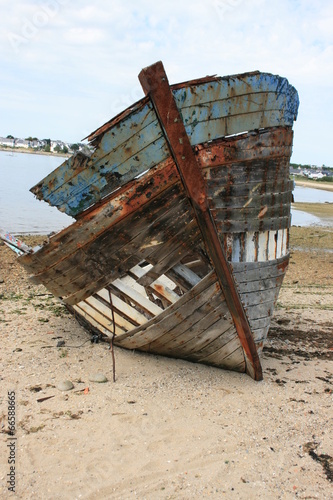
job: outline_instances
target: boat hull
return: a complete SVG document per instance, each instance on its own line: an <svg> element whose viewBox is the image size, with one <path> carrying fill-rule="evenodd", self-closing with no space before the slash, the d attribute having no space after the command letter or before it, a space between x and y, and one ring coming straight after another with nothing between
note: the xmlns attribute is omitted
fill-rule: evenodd
<svg viewBox="0 0 333 500"><path fill-rule="evenodd" d="M283 78L257 73L223 79L200 80L170 87L171 102L167 109L175 114L183 140L174 141L175 130L163 120L163 103L156 103L160 89L154 95L154 86L145 73L139 76L144 85L152 85L151 94L89 137L96 148L91 157L78 156L66 162L31 190L37 195L78 219L75 223L50 238L49 242L37 251L20 257L20 261L32 274L35 282L42 283L55 295L61 298L86 327L122 347L179 358L248 373L256 380L261 379L260 355L269 330L270 322L289 260L289 226L293 184L289 179L289 163L292 150L292 122L297 113L298 100L296 91Z"/></svg>

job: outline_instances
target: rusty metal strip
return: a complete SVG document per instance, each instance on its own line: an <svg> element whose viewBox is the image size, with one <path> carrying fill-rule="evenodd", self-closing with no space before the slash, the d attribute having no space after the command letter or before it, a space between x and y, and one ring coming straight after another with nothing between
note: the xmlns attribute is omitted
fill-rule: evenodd
<svg viewBox="0 0 333 500"><path fill-rule="evenodd" d="M256 380L262 380L262 370L258 354L248 321L235 285L233 277L220 242L214 222L210 213L206 192L206 185L196 160L181 117L173 96L162 62L157 63L142 70L139 75L139 80L145 93L149 95L153 103L171 152L188 196L192 204L197 221L224 294L246 357L247 372Z"/></svg>

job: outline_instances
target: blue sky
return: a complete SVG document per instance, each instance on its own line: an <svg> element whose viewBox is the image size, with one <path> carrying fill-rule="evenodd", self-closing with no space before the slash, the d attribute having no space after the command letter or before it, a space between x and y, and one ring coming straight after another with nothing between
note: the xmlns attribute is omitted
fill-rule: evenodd
<svg viewBox="0 0 333 500"><path fill-rule="evenodd" d="M11 134L18 137L34 136L77 142L143 95L137 76L142 68L159 60L163 61L170 83L174 83L213 74L224 75L256 70L269 72L286 77L298 90L301 102L295 130L292 162L333 165L332 143L333 37L333 2L329 0L191 0L169 0L161 3L156 0L112 0L108 1L62 0L19 1L11 2L0 0L1 13L0 28L0 136Z"/></svg>

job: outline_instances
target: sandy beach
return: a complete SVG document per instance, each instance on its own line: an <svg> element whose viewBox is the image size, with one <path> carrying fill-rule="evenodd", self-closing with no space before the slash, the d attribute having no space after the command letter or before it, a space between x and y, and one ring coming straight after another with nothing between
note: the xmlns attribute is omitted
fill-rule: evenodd
<svg viewBox="0 0 333 500"><path fill-rule="evenodd" d="M112 356L107 344L91 342L88 334L56 299L42 286L32 285L24 271L17 263L15 253L0 243L0 269L1 389L0 412L1 421L0 498L9 498L15 495L8 491L11 453L15 456L15 489L16 499L192 499L196 498L257 499L327 499L333 497L332 369L333 345L333 229L296 227L291 230L291 259L262 359L265 380L257 383L245 375L191 363L115 348L116 382L112 383ZM15 394L15 441L8 433L8 393ZM67 392L59 391L58 384L66 380L72 381L74 388ZM101 372L109 379L106 383L91 382L90 377Z"/></svg>
<svg viewBox="0 0 333 500"><path fill-rule="evenodd" d="M331 182L313 181L306 179L302 180L296 180L295 183L296 186L318 189L329 191L333 192L333 183Z"/></svg>

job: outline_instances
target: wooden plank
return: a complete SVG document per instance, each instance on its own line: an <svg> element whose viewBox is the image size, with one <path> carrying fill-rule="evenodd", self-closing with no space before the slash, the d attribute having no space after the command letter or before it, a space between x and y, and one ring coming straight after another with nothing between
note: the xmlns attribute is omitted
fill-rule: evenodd
<svg viewBox="0 0 333 500"><path fill-rule="evenodd" d="M286 229L290 227L291 223L291 216L287 216L283 217L278 217L263 219L253 219L241 221L237 220L216 221L216 226L219 234L230 233L234 232L237 233L241 233L258 231L262 232L267 231L276 231L280 229Z"/></svg>
<svg viewBox="0 0 333 500"><path fill-rule="evenodd" d="M52 201L52 205L71 216L78 218L82 212L93 206L109 194L131 181L144 172L156 166L168 158L168 150L163 137L161 137L141 151L136 152L135 156L131 157L118 167L116 171L109 172L105 172L105 168L100 172L101 179L99 182L94 180L88 185L79 178L77 180L79 184L71 188L71 192L67 195L65 192L59 200ZM94 170L99 168L94 166Z"/></svg>
<svg viewBox="0 0 333 500"><path fill-rule="evenodd" d="M176 308L171 306L165 310L169 313L156 319L155 323L148 326L143 330L125 339L123 343L128 348L142 349L151 352L155 341L155 346L170 338L170 336L162 337L172 331L182 333L178 331L182 326L186 319L188 328L202 317L202 313L194 314L204 305L209 308L209 302L213 299L214 295L219 295L218 300L221 300L218 284L215 283L198 294L191 296L191 292L188 292L189 299L185 306L181 306ZM173 305L178 306L181 299Z"/></svg>
<svg viewBox="0 0 333 500"><path fill-rule="evenodd" d="M126 319L126 318L132 322L137 326L147 323L148 319L147 317L140 313L133 307L123 301L114 294L111 293L112 302L112 306L114 310L120 315ZM100 297L105 301L109 303L109 290L104 288L99 291L95 294Z"/></svg>
<svg viewBox="0 0 333 500"><path fill-rule="evenodd" d="M132 223L125 228L123 235L130 232L134 232L138 233L135 238L128 238L129 242L118 250L117 247L121 240L117 238L114 232L108 234L112 239L107 240L102 243L98 242L89 250L85 250L83 260L85 268L85 274L83 278L90 289L96 291L102 286L106 286L111 280L116 278L129 270L133 265L138 263L145 255L151 252L150 248L156 240L156 234L145 220L142 214L138 213L137 220L137 224ZM79 289L79 295L81 298L84 291L84 283L79 282L79 278L76 276L77 271L74 267L71 272L72 276L72 280L70 284L74 289ZM93 279L97 271L101 277L96 280ZM108 250L111 253L117 249L117 252L112 256L107 255ZM168 213L164 211L165 219L168 219ZM149 216L154 218L154 212L150 212ZM73 298L69 298L70 301L75 300L76 294ZM97 280L96 290L94 290L94 285ZM174 229L178 228L174 221ZM177 210L181 209L181 207L177 207ZM165 223L164 218L161 223ZM184 246L182 251L186 251ZM112 248L111 252L108 248Z"/></svg>
<svg viewBox="0 0 333 500"><path fill-rule="evenodd" d="M236 367L238 367L238 371L242 370L244 373L246 370L244 359L244 352L240 346L225 356L225 349L223 348L219 351L213 355L203 360L199 360L200 363L206 364L214 366L221 368L237 371ZM237 346L237 340L230 342L230 346L228 346L228 350L232 350L233 347Z"/></svg>
<svg viewBox="0 0 333 500"><path fill-rule="evenodd" d="M219 99L215 99L209 102L202 103L197 101L190 106L185 107L181 105L181 113L185 126L224 118L232 116L260 113L264 111L268 111L283 110L286 104L287 98L286 94L280 93L278 94L274 91L263 91L254 93L250 90L246 94L236 95ZM259 127L252 127L251 130L261 128Z"/></svg>
<svg viewBox="0 0 333 500"><path fill-rule="evenodd" d="M205 178L210 180L223 182L228 180L232 183L243 182L244 180L251 181L274 180L280 178L286 177L286 180L289 180L289 157L287 156L270 158L261 158L260 151L253 151L253 155L252 159L224 164L226 163L219 164L215 162L211 167L207 167L201 171Z"/></svg>
<svg viewBox="0 0 333 500"><path fill-rule="evenodd" d="M258 304L262 304L267 302L276 301L278 297L279 293L280 287L276 286L276 287L261 291L256 291L249 293L243 293L240 290L240 296L244 307L253 306Z"/></svg>
<svg viewBox="0 0 333 500"><path fill-rule="evenodd" d="M226 180L224 184L219 181L213 180L208 180L207 183L208 197L213 200L218 198L225 199L233 199L243 197L248 197L249 199L253 196L281 192L293 191L293 182L282 177L281 179L266 181L263 178L261 182L257 181L246 180L246 183L242 182L238 184L228 184Z"/></svg>
<svg viewBox="0 0 333 500"><path fill-rule="evenodd" d="M157 280L150 285L150 286L156 295L166 300L171 304L173 304L179 300L180 296L164 284L162 279L157 279Z"/></svg>
<svg viewBox="0 0 333 500"><path fill-rule="evenodd" d="M185 265L179 263L167 271L166 275L176 282L179 287L184 291L188 290L200 282L201 278L195 273L191 270Z"/></svg>
<svg viewBox="0 0 333 500"><path fill-rule="evenodd" d="M75 316L80 322L80 317L82 318L85 324L85 327L89 329L93 328L95 332L97 330L105 335L109 337L111 332L109 327L105 327L86 311L82 308L80 306L85 302L81 302L79 307L79 304L73 306L74 317Z"/></svg>
<svg viewBox="0 0 333 500"><path fill-rule="evenodd" d="M197 105L202 105L232 97L256 93L269 92L284 93L288 98L285 111L285 118L288 122L287 125L292 125L297 115L297 110L299 102L297 91L288 82L285 78L267 73L255 72L221 77L216 77L209 81L200 82L196 83L188 82L184 84L172 87L173 96L179 109L183 110L185 108Z"/></svg>
<svg viewBox="0 0 333 500"><path fill-rule="evenodd" d="M90 305L88 302L82 301L75 309L79 314L84 311L84 317L88 319L88 317L92 319L95 327L99 328L99 324L102 328L103 333L110 335L113 329L112 319L109 318L104 315L98 310ZM115 332L118 336L118 334L123 334L126 330L120 327L119 325L115 324Z"/></svg>
<svg viewBox="0 0 333 500"><path fill-rule="evenodd" d="M291 157L293 132L289 127L280 127L254 131L236 136L221 138L211 142L196 145L195 150L197 162L200 167L205 178L209 178L210 171L215 168L213 166L228 168L230 164L245 163L259 157L262 161L271 158L279 158L283 157L287 158Z"/></svg>
<svg viewBox="0 0 333 500"><path fill-rule="evenodd" d="M190 329L195 329L200 328L200 323L206 316L214 311L224 300L224 298L220 291L212 295L210 290L206 290L209 298L206 302L203 302L203 296L196 300L195 310L192 306L193 302L189 302L187 306L191 312L189 315L187 310L185 314L182 310L184 316L181 322L174 325L170 318L164 321L162 328L162 323L156 326L157 328L161 327L161 335L155 340L149 343L149 351L162 354L170 353L170 343L174 345L182 334ZM225 304L224 309L227 313L227 308Z"/></svg>
<svg viewBox="0 0 333 500"><path fill-rule="evenodd" d="M205 316L197 323L186 330L181 334L164 345L164 349L169 349L170 353L174 352L174 354L181 358L190 356L192 354L204 348L208 344L213 341L218 337L224 334L228 329L232 327L236 336L236 333L230 313L226 309L225 314L222 314L223 308L220 304L216 309Z"/></svg>
<svg viewBox="0 0 333 500"><path fill-rule="evenodd" d="M117 296L118 291L125 295L132 301L138 305L143 309L152 315L158 315L164 310L158 306L150 301L149 299L138 292L131 287L127 285L120 279L115 279L109 286Z"/></svg>
<svg viewBox="0 0 333 500"><path fill-rule="evenodd" d="M203 357L198 359L198 362L203 363L207 363L216 365L220 365L223 361L231 355L241 347L240 341L237 335L233 335L230 333L230 339L227 343L226 341L229 335L225 335L225 338L219 337L213 342L208 346L212 352L209 354L203 353ZM242 351L238 351L241 356L239 362L244 359L244 355ZM208 351L208 347L206 351Z"/></svg>
<svg viewBox="0 0 333 500"><path fill-rule="evenodd" d="M218 196L209 199L209 202L211 209L240 209L264 207L266 205L274 206L284 204L290 204L292 200L292 191L288 190L282 192L281 191L269 193L240 196L238 197L224 195L220 192Z"/></svg>
<svg viewBox="0 0 333 500"><path fill-rule="evenodd" d="M261 328L252 330L253 332L254 339L256 343L264 342L267 338L268 333L269 329L269 324L268 326Z"/></svg>
<svg viewBox="0 0 333 500"><path fill-rule="evenodd" d="M123 317L123 315L119 315L116 310L112 306L113 312L113 316L110 303L106 303L102 300L100 296L95 295L87 298L84 302L88 304L100 312L112 322L114 316L115 324L122 328L122 333L130 330L137 325L135 325ZM110 331L112 331L112 325L111 323Z"/></svg>
<svg viewBox="0 0 333 500"><path fill-rule="evenodd" d="M286 125L286 123L283 119L284 110L277 109L250 113L251 114L245 113L232 116L228 116L201 122L194 122L187 125L185 129L192 146L207 141L214 140L221 137L261 128L274 127L281 125Z"/></svg>
<svg viewBox="0 0 333 500"><path fill-rule="evenodd" d="M153 318L144 325L144 329L156 324L157 319L160 321L167 316L182 308L186 305L188 301L200 294L209 287L217 282L217 278L215 273L212 271L195 286L185 294L180 297L179 301L174 304L160 314L158 318ZM119 345L122 345L122 342L135 335L141 331L143 327L139 327L127 333L118 338Z"/></svg>
<svg viewBox="0 0 333 500"><path fill-rule="evenodd" d="M160 275L168 272L168 270L176 265L195 248L200 245L201 237L196 221L191 221L182 232L181 236L181 240L178 244L179 239L179 235L177 235L162 246L155 252L146 257L147 261L153 263L157 262L146 275L139 279L138 283L148 286Z"/></svg>
<svg viewBox="0 0 333 500"><path fill-rule="evenodd" d="M0 240L4 241L5 244L18 255L22 255L29 254L33 252L33 249L17 238L8 232L0 228Z"/></svg>
<svg viewBox="0 0 333 500"><path fill-rule="evenodd" d="M249 205L245 207L237 208L233 208L229 207L225 208L215 208L211 210L212 215L217 222L230 220L233 221L247 221L249 222L254 219L263 220L267 218L286 217L290 215L291 207L291 200L287 203L281 203L281 200L276 200L273 206L273 199L271 199L271 203L266 205L253 207Z"/></svg>
<svg viewBox="0 0 333 500"><path fill-rule="evenodd" d="M268 317L272 317L275 305L275 301L273 299L272 301L259 304L253 306L249 306L245 307L246 312L249 319L249 321L263 318Z"/></svg>
<svg viewBox="0 0 333 500"><path fill-rule="evenodd" d="M237 285L241 294L245 294L253 292L257 293L259 292L263 292L267 289L272 289L276 287L281 287L284 276L283 274L279 275L280 276L269 278L263 278L265 279L243 281L240 285L238 282Z"/></svg>

